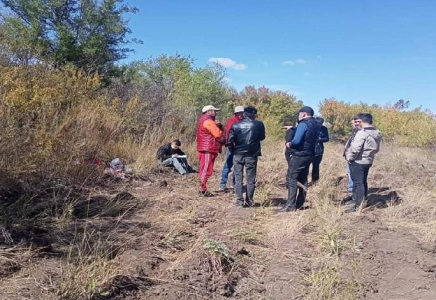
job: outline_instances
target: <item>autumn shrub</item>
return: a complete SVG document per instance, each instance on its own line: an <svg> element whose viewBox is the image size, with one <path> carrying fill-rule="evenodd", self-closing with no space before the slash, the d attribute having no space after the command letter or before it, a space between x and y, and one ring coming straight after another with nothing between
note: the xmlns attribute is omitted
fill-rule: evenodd
<svg viewBox="0 0 436 300"><path fill-rule="evenodd" d="M144 147L151 146L157 146L163 142L177 137L185 143L191 143L195 141L196 125L203 106L211 104L221 109L219 120L224 122L226 117L230 115L233 105L233 94L224 81L225 73L223 69L218 66L195 67L193 59L179 55L168 56L164 55L144 61L136 62L126 66L120 76L111 79L110 86L105 90L111 99L117 99L117 106L124 120L124 127L139 139L139 143Z"/></svg>
<svg viewBox="0 0 436 300"><path fill-rule="evenodd" d="M112 154L107 152L107 145L121 139L119 130L123 121L120 115L100 92L101 82L98 76L89 76L75 69L54 70L42 65L30 66L0 67L0 129L1 133L0 150L0 169L12 177L21 179L31 176L47 178L58 177L66 178L73 169L73 161L98 157L105 158L110 158Z"/></svg>
<svg viewBox="0 0 436 300"><path fill-rule="evenodd" d="M0 129L2 133L0 144L0 170L11 178L64 178L71 179L81 168L75 163L88 159L98 158L107 162L116 157L120 157L126 163L134 162L146 155L146 168L152 167L157 147L169 140L179 137L187 147L194 142L196 125L202 106L212 104L221 108L221 121L231 114L233 103L233 93L225 84L223 70L216 66L200 68L194 67L192 58L177 56L163 56L143 62L139 62L120 68L120 74L104 81L99 75L90 75L73 67L54 69L45 64L0 66Z"/></svg>
<svg viewBox="0 0 436 300"><path fill-rule="evenodd" d="M235 102L239 105L254 105L258 110L259 118L264 122L268 135L279 136L283 135L281 128L284 122L291 122L295 124L298 110L303 106L303 102L298 100L295 96L282 91L274 91L264 87L257 88L253 86L247 86L244 90L235 95Z"/></svg>
<svg viewBox="0 0 436 300"><path fill-rule="evenodd" d="M355 104L347 103L333 99L325 99L320 105L320 112L325 119L330 125L331 132L341 137L345 137L351 133L351 128L349 124L352 117L361 112L371 113L374 118L374 125L382 131L384 140L396 143L405 146L414 146L421 147L434 145L436 138L436 121L435 116L428 111L423 110L419 108L412 110L404 110L394 105L378 106L374 105L372 106L363 103Z"/></svg>

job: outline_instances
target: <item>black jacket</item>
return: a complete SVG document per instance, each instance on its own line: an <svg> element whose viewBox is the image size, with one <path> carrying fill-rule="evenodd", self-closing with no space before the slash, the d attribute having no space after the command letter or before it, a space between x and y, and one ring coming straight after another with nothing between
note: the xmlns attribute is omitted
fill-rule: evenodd
<svg viewBox="0 0 436 300"><path fill-rule="evenodd" d="M295 133L295 131L296 127L290 127L286 132L285 139L285 143L290 143L294 137ZM285 155L289 157L292 153L292 152L291 148L286 147L285 154Z"/></svg>
<svg viewBox="0 0 436 300"><path fill-rule="evenodd" d="M324 153L324 143L328 142L329 140L329 135L328 130L325 126L321 126L320 131L319 139L317 144L315 148L315 156L322 156Z"/></svg>
<svg viewBox="0 0 436 300"><path fill-rule="evenodd" d="M166 160L167 159L173 157L171 156L175 154L180 155L185 155L185 153L180 149L172 149L171 144L172 143L167 143L159 148L157 152L156 158L161 162Z"/></svg>
<svg viewBox="0 0 436 300"><path fill-rule="evenodd" d="M301 143L295 145L291 143L292 147L291 151L292 155L298 156L300 157L315 156L315 147L318 141L320 133L320 126L316 120L312 117L301 120L297 126L295 136L296 136L299 135L299 127L305 128L304 134Z"/></svg>
<svg viewBox="0 0 436 300"><path fill-rule="evenodd" d="M261 141L265 139L265 129L264 125L261 121L255 120L249 118L245 118L239 122L235 123L230 130L227 145L233 154L237 155L248 156L261 156Z"/></svg>

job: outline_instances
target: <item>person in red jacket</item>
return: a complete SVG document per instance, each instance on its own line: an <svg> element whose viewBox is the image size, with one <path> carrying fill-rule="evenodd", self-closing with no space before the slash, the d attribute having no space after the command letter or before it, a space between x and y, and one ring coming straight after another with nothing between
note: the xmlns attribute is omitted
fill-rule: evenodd
<svg viewBox="0 0 436 300"><path fill-rule="evenodd" d="M233 161L233 154L227 148L226 155L226 159L222 170L220 186L220 190L222 191L226 191L227 187L228 176L231 171L232 173ZM226 140L228 140L230 130L234 124L242 120L244 111L244 106L236 106L234 112L234 116L233 116L227 121L226 128ZM233 174L232 179L232 186L233 188L235 182L235 178Z"/></svg>
<svg viewBox="0 0 436 300"><path fill-rule="evenodd" d="M225 138L223 134L223 126L215 121L216 112L221 110L211 105L208 105L202 108L202 115L199 120L197 127L197 153L200 163L199 177L201 188L200 195L208 197L213 196L207 189L207 182L212 174L215 160L222 149L223 144L225 144Z"/></svg>

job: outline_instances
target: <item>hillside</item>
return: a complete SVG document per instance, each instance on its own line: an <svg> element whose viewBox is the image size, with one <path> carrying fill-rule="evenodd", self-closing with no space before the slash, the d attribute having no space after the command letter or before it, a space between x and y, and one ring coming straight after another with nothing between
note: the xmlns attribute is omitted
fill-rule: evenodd
<svg viewBox="0 0 436 300"><path fill-rule="evenodd" d="M275 207L286 199L284 180L286 169L282 143L269 140L264 145L264 153L259 166L255 208L239 209L233 205L234 199L232 194L218 194L213 198L198 198L197 193L197 178L192 176L183 179L174 173L157 169L149 174L126 183L103 180L89 191L88 200L71 203L72 218L44 219L30 223L15 222L13 226L3 228L0 237L0 299L277 299L436 299L436 254L435 151L384 146L370 174L369 207L359 214L344 213L343 200L347 197L345 168L340 144L328 144L322 167L322 179L317 185L309 188L309 209L295 213L275 214ZM218 172L222 164L220 159L210 186L218 187ZM3 209L10 209L10 203L2 201ZM2 200L14 197L3 192ZM53 197L62 197L62 192L58 189Z"/></svg>

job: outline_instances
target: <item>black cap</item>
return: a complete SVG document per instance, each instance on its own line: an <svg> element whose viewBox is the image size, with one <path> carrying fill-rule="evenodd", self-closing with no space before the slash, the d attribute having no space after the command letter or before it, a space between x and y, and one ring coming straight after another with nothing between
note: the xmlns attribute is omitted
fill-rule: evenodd
<svg viewBox="0 0 436 300"><path fill-rule="evenodd" d="M307 106L303 106L299 111L299 113L302 113L303 112L308 114L312 116L314 115L314 111L311 107Z"/></svg>

